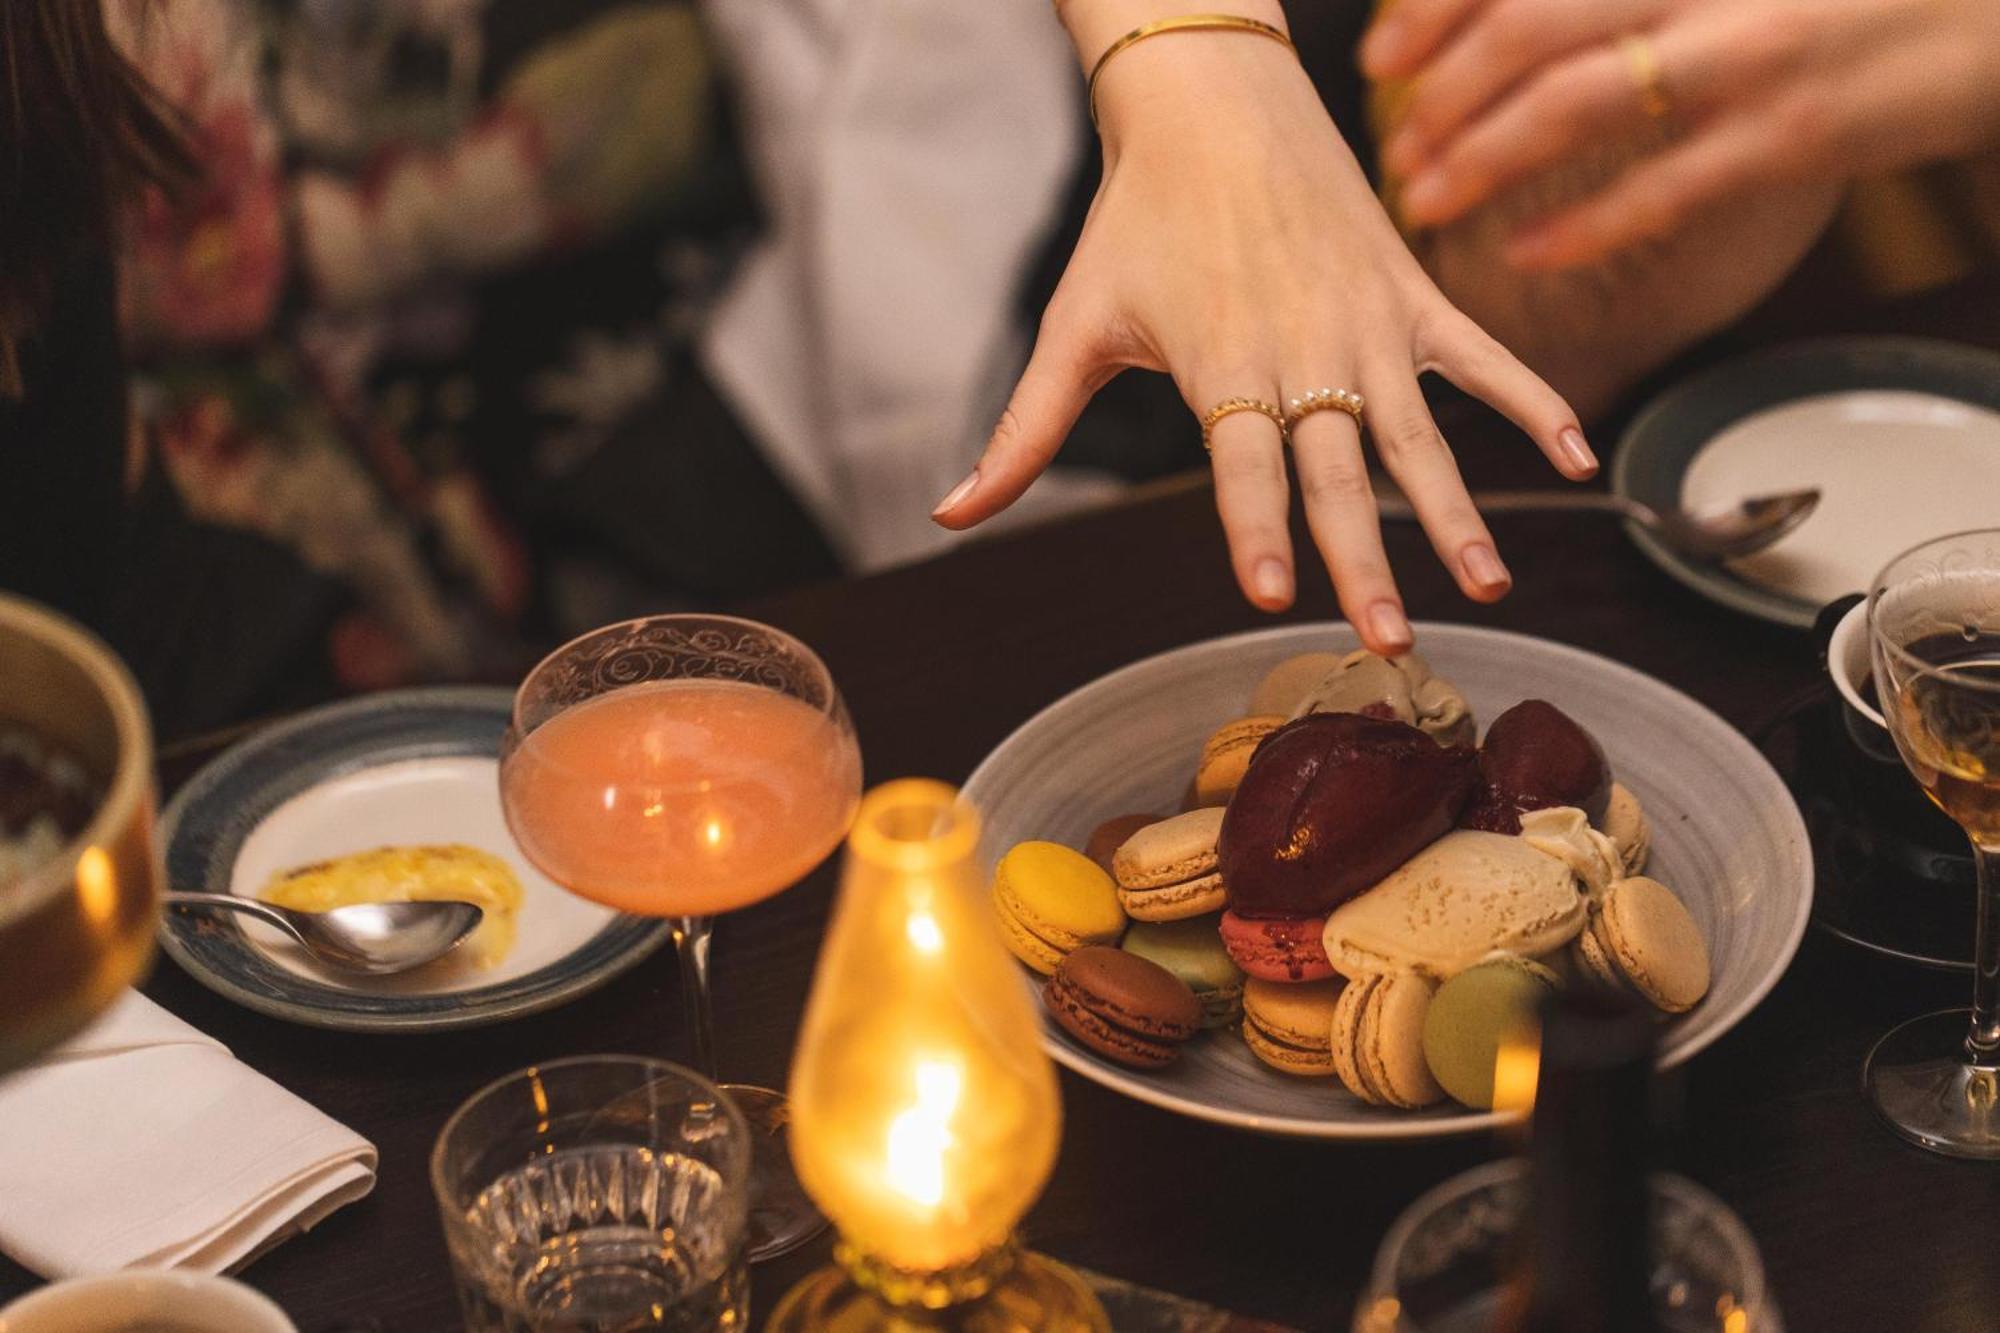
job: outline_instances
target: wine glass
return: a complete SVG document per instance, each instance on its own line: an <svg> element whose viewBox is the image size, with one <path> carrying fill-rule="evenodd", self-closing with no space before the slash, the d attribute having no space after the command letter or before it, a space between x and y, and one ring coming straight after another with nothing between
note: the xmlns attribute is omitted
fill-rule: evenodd
<svg viewBox="0 0 2000 1333"><path fill-rule="evenodd" d="M716 1079L708 967L713 915L759 902L798 881L841 843L858 807L862 766L851 720L826 667L804 644L779 630L746 619L678 613L637 619L589 632L557 650L531 671L518 690L501 766L502 803L522 852L550 878L576 894L627 912L670 918L679 955L686 1020L699 1070ZM786 1252L821 1230L825 1222L799 1188L784 1147L784 1095L761 1086L723 1085L753 1129L751 1257L754 1262Z"/></svg>
<svg viewBox="0 0 2000 1333"><path fill-rule="evenodd" d="M1928 796L1966 831L1972 846L1979 884L1972 1009L1948 1010L1908 1021L1882 1037L1864 1065L1864 1083L1876 1109L1896 1132L1931 1151L1965 1158L2000 1159L2000 528L1943 536L1898 555L1876 578L1868 606L1874 677L1883 714L1905 765Z"/></svg>

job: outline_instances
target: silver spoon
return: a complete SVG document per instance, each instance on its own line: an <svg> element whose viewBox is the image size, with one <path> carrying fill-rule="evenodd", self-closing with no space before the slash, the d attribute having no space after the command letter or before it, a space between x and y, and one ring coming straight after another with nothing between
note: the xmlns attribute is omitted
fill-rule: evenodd
<svg viewBox="0 0 2000 1333"><path fill-rule="evenodd" d="M460 944L482 922L483 910L473 903L440 900L355 904L317 913L291 910L235 894L168 892L163 897L168 906L181 910L221 909L252 916L287 933L317 958L341 968L373 974L388 974L410 970L442 956Z"/></svg>
<svg viewBox="0 0 2000 1333"><path fill-rule="evenodd" d="M1535 490L1473 492L1471 499L1482 513L1569 511L1606 513L1625 518L1650 532L1665 545L1690 560L1711 561L1745 555L1766 548L1801 524L1820 500L1820 490L1813 488L1748 498L1727 509L1699 516L1680 509L1659 511L1632 499L1608 493ZM1414 520L1417 513L1405 495L1378 481L1378 505L1384 520Z"/></svg>

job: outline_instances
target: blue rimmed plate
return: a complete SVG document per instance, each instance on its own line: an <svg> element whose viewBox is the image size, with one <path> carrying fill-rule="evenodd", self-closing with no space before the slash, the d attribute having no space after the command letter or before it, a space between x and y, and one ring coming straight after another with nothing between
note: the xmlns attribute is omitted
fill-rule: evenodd
<svg viewBox="0 0 2000 1333"><path fill-rule="evenodd" d="M1638 528L1627 526L1640 550L1671 576L1713 601L1777 623L1810 628L1820 606L1848 593L1866 591L1875 573L1895 554L1932 536L1990 525L2000 493L2000 353L1952 343L1905 337L1853 337L1800 341L1719 365L1668 389L1638 414L1620 441L1611 476L1612 491L1659 509L1682 505L1697 513L1726 508L1749 496L1817 486L1822 500L1802 525L1765 550L1718 566L1687 561Z"/></svg>
<svg viewBox="0 0 2000 1333"><path fill-rule="evenodd" d="M498 791L497 756L512 706L509 691L483 688L427 688L386 693L321 707L252 735L211 762L177 793L160 817L169 884L178 889L255 895L274 874L314 861L388 845L464 842L507 860L525 890L515 943L504 959L485 969L460 953L397 977L361 977L320 967L277 932L231 915L168 913L161 930L162 945L180 966L211 989L254 1010L308 1025L347 1030L420 1031L478 1026L538 1012L579 997L637 964L669 938L667 922L613 912L569 894L535 870L517 851L505 823Z"/></svg>

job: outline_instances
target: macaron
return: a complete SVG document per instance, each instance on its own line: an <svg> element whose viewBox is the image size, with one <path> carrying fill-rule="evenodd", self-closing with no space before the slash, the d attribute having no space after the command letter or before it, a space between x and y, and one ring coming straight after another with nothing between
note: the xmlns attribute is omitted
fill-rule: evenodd
<svg viewBox="0 0 2000 1333"><path fill-rule="evenodd" d="M1533 847L1523 837L1457 829L1429 845L1373 887L1338 907L1328 918L1323 942L1332 966L1350 978L1415 971L1441 982L1499 950L1531 957L1566 947L1584 926L1588 900L1577 890L1577 876L1566 863Z"/></svg>
<svg viewBox="0 0 2000 1333"><path fill-rule="evenodd" d="M1691 914L1669 888L1650 878L1641 876L1616 880L1592 903L1585 929L1576 939L1574 959L1585 972L1608 985L1635 993L1664 1012L1681 1013L1693 1008L1708 991L1711 977L1707 945Z"/></svg>
<svg viewBox="0 0 2000 1333"><path fill-rule="evenodd" d="M1113 859L1116 849L1139 830L1161 820L1161 816L1154 814L1125 814L1105 821L1092 831L1083 848L1084 854L1110 874L1114 874Z"/></svg>
<svg viewBox="0 0 2000 1333"><path fill-rule="evenodd" d="M1127 930L1120 947L1165 968L1190 987L1203 1008L1203 1027L1216 1028L1232 1024L1241 1014L1245 975L1223 948L1216 918L1206 916L1174 922L1136 922Z"/></svg>
<svg viewBox="0 0 2000 1333"><path fill-rule="evenodd" d="M1053 973L1063 956L1087 944L1114 945L1126 925L1112 878L1082 853L1054 843L1030 840L1013 847L1002 857L996 869L992 897L1003 940L1017 958L1044 974Z"/></svg>
<svg viewBox="0 0 2000 1333"><path fill-rule="evenodd" d="M1623 873L1627 876L1638 876L1644 869L1650 852L1651 830L1637 797L1621 783L1614 781L1600 828L1617 849L1621 857Z"/></svg>
<svg viewBox="0 0 2000 1333"><path fill-rule="evenodd" d="M1249 708L1249 714L1291 716L1308 693L1342 664L1344 654L1330 652L1318 652L1297 655L1283 660L1271 669L1259 683L1252 695Z"/></svg>
<svg viewBox="0 0 2000 1333"><path fill-rule="evenodd" d="M1416 973L1400 973L1351 981L1342 991L1329 1027L1330 1053L1336 1074L1352 1094L1371 1104L1418 1110L1445 1097L1424 1058L1423 1030L1434 992L1432 983Z"/></svg>
<svg viewBox="0 0 2000 1333"><path fill-rule="evenodd" d="M1337 979L1301 984L1276 983L1253 977L1245 983L1243 1036L1252 1053L1266 1064L1284 1073L1301 1076L1324 1076L1334 1074L1330 1035L1342 984Z"/></svg>
<svg viewBox="0 0 2000 1333"><path fill-rule="evenodd" d="M1101 946L1086 946L1065 957L1043 989L1043 1001L1059 1026L1087 1048L1116 1062L1137 1068L1160 1068L1178 1057L1180 1045L1201 1030L1202 1010L1191 989L1167 970L1137 954Z"/></svg>
<svg viewBox="0 0 2000 1333"><path fill-rule="evenodd" d="M1221 910L1226 900L1226 889L1218 868L1217 841L1225 811L1217 806L1189 811L1138 830L1117 849L1113 862L1118 902L1133 919L1148 921L1181 920Z"/></svg>
<svg viewBox="0 0 2000 1333"><path fill-rule="evenodd" d="M1219 935L1228 954L1249 977L1282 983L1312 982L1333 976L1335 969L1327 954L1324 939L1326 917L1281 918L1247 918L1226 910L1218 923Z"/></svg>
<svg viewBox="0 0 2000 1333"><path fill-rule="evenodd" d="M1422 1051L1431 1073L1447 1095L1470 1107L1487 1111L1493 1107L1495 1065L1503 1044L1533 1039L1539 1006L1560 987L1559 978L1550 969L1522 957L1502 956L1485 961L1444 981L1433 996L1422 1026Z"/></svg>
<svg viewBox="0 0 2000 1333"><path fill-rule="evenodd" d="M1227 723L1212 733L1203 746L1195 781L1196 802L1203 806L1225 806L1240 783L1258 743L1287 720L1282 716L1272 714L1246 717Z"/></svg>

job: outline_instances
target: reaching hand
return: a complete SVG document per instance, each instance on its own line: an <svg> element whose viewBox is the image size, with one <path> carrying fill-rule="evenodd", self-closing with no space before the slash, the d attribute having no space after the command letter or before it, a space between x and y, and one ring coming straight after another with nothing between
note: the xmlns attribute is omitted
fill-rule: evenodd
<svg viewBox="0 0 2000 1333"><path fill-rule="evenodd" d="M1398 0L1371 32L1362 49L1364 69L1375 79L1416 79L1400 131L1384 147L1384 163L1407 181L1400 202L1410 223L1449 223L1524 180L1608 142L1664 130L1667 143L1596 194L1524 228L1509 246L1509 258L1527 268L1585 265L1642 240L1666 238L1715 203L1764 184L1826 184L2000 145L2000 19L1991 0Z"/></svg>
<svg viewBox="0 0 2000 1333"><path fill-rule="evenodd" d="M1347 389L1364 395L1366 424L1382 463L1415 503L1436 551L1467 596L1486 602L1504 595L1511 580L1424 402L1416 377L1433 368L1512 418L1567 477L1587 478L1597 466L1565 401L1440 295L1397 233L1292 54L1277 43L1237 33L1180 33L1141 43L1116 58L1099 88L1106 170L1076 250L1043 319L1032 358L975 471L936 510L937 522L958 529L978 523L1014 501L1049 463L1092 394L1128 366L1170 372L1193 413L1238 396L1286 407L1312 389ZM1383 546L1356 421L1343 410L1322 410L1300 418L1290 435L1312 536L1331 573L1344 611L1370 649L1389 654L1409 647L1411 634ZM1280 427L1257 412L1237 412L1215 424L1212 450L1217 502L1239 584L1255 606L1280 610L1294 599L1287 477Z"/></svg>

